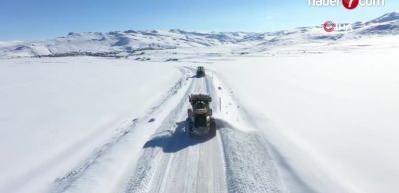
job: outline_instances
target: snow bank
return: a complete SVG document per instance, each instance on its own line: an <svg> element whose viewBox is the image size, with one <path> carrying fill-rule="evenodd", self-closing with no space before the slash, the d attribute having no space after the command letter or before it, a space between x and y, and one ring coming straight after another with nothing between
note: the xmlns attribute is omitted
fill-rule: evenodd
<svg viewBox="0 0 399 193"><path fill-rule="evenodd" d="M239 58L235 61L217 62L211 67L217 70L220 76L233 90L236 96L252 115L269 138L270 142L280 150L286 162L292 164L301 177L316 190L320 192L333 192L334 186L328 183L333 181L344 188L349 192L377 192L384 193L393 192L399 189L397 182L399 178L399 144L398 139L399 135L397 118L399 114L399 67L396 61L398 48L384 48L386 49L362 51L350 53L338 52L315 55Z"/></svg>
<svg viewBox="0 0 399 193"><path fill-rule="evenodd" d="M85 57L76 57L76 58L0 60L0 161L0 192L41 192L56 178L63 175L106 139L118 132L118 127L143 114L153 103L161 98L181 75L171 62L167 64L110 59L101 59Z"/></svg>

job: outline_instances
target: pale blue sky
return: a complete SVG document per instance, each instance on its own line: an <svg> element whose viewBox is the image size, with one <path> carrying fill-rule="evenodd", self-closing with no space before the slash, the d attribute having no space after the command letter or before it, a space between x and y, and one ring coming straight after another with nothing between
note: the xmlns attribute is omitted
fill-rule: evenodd
<svg viewBox="0 0 399 193"><path fill-rule="evenodd" d="M70 32L79 32L96 31L103 32L133 29L137 30L150 29L172 29L177 28L185 30L204 31L253 31L257 32L272 31L302 26L312 26L320 24L326 20L332 20L336 22L368 21L385 13L399 10L399 0L386 0L385 7L359 8L349 11L341 7L335 8L319 8L309 7L306 0L63 0L0 0L0 40L30 40L51 38L64 35Z"/></svg>

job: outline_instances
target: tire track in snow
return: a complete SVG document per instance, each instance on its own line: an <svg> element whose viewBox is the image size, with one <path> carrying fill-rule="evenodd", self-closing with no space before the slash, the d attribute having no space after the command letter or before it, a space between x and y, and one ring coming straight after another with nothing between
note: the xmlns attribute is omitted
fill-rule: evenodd
<svg viewBox="0 0 399 193"><path fill-rule="evenodd" d="M161 189L161 185L165 177L165 173L164 169L167 169L170 162L170 154L162 155L162 150L157 148L146 148L139 159L134 174L129 181L125 192L132 192L136 193L147 192L156 192ZM157 130L155 134L150 141L149 141L143 146L145 147L149 145L154 146L169 142L168 141L167 137L174 133L171 129L176 125L176 116L182 113L181 109L185 107L186 105L184 98L187 98L191 91L193 86L191 83L190 87L185 94L183 98L179 103L168 115L162 122L161 126Z"/></svg>
<svg viewBox="0 0 399 193"><path fill-rule="evenodd" d="M97 148L92 155L91 154L88 158L65 175L61 177L56 179L53 187L50 192L52 193L73 192L79 190L79 186L83 186L88 184L88 181L96 181L97 176L91 176L88 174L89 170L93 171L97 169L94 167L104 167L104 165L107 165L107 160L104 160L104 157L114 152L118 152L118 146L128 146L135 145L135 142L132 142L132 138L134 138L138 125L146 124L147 120L153 116L153 114L161 110L162 106L169 102L172 97L178 94L178 90L184 89L187 83L187 76L189 72L187 69L182 68L178 68L182 74L182 78L175 83L169 90L166 94L164 98L159 101L158 104L154 105L141 119L134 119L131 125L122 131L117 135L113 137L107 142L103 145ZM119 160L123 162L131 161L130 158L124 158L124 160ZM116 163L119 162L116 160L112 160ZM111 154L108 159L112 158ZM140 134L142 136L146 134ZM127 163L123 163L126 165Z"/></svg>
<svg viewBox="0 0 399 193"><path fill-rule="evenodd" d="M210 91L207 83L208 79L201 78L193 81L195 83L192 89L188 92L186 96L165 121L166 122L158 131L151 140L146 143L144 152L132 177L124 193L144 193L159 192L170 193L179 192L194 193L192 192L204 193L209 192L222 193L226 192L223 152L221 147L220 138L218 134L212 139L194 139L187 136L185 129L186 109L189 108L188 95L192 93L206 93ZM176 124L171 124L171 122L179 122Z"/></svg>

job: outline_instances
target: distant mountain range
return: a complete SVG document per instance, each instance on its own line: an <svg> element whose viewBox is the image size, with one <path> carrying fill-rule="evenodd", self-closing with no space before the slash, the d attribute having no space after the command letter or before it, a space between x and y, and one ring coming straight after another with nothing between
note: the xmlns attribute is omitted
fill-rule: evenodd
<svg viewBox="0 0 399 193"><path fill-rule="evenodd" d="M309 27L303 27L274 32L259 33L239 32L215 32L209 33L191 32L177 29L167 30L158 30L138 31L132 30L103 33L98 32L70 33L66 36L44 41L22 41L0 42L0 58L27 57L42 57L77 56L81 55L121 57L125 56L136 55L146 50L153 50L172 49L188 47L207 47L227 45L238 45L256 47L256 46L279 45L291 45L299 43L327 41L338 41L342 39L349 39L380 35L399 35L399 12L392 12L367 22L357 22L352 24L353 31L339 31L331 33L324 32L321 26Z"/></svg>

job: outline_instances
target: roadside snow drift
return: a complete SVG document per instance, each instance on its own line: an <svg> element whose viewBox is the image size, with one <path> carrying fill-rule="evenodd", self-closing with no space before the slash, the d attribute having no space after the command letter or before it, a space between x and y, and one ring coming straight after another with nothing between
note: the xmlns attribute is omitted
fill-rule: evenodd
<svg viewBox="0 0 399 193"><path fill-rule="evenodd" d="M117 133L119 128L146 112L151 105L162 97L167 91L180 77L179 71L171 65L167 66L159 63L134 62L126 60L96 59L96 58L81 57L79 58L40 59L0 60L0 137L0 150L2 159L0 159L0 192L43 192L46 184L50 184L54 179L63 175L100 144Z"/></svg>
<svg viewBox="0 0 399 193"><path fill-rule="evenodd" d="M399 48L394 48L361 53L357 52L314 55L307 55L292 57L278 56L274 57L242 58L235 61L219 62L212 66L232 89L234 94L253 117L253 122L266 133L267 138L280 152L285 160L304 181L314 187L317 192L330 192L333 182L345 188L349 192L394 192L399 189L397 182L399 178L399 145L398 141L399 135L397 118L399 114L399 67L396 62L396 58Z"/></svg>

